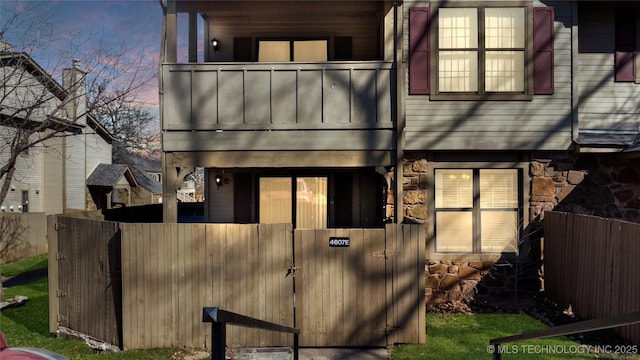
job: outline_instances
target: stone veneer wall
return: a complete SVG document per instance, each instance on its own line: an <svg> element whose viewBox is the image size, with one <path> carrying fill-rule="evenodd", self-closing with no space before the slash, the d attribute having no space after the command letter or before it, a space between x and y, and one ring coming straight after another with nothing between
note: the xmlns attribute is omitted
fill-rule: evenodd
<svg viewBox="0 0 640 360"><path fill-rule="evenodd" d="M626 158L621 155L583 154L572 156L559 156L532 160L530 165L531 185L530 214L532 219L543 216L544 211L553 209L561 211L619 219L632 222L640 222L640 158Z"/></svg>
<svg viewBox="0 0 640 360"><path fill-rule="evenodd" d="M640 159L627 158L613 154L536 154L529 163L530 198L525 200L525 206L529 206L529 226L525 232L534 236L526 236L526 240L520 247L519 257L510 259L498 258L494 260L472 261L465 259L435 259L426 254L425 285L427 308L438 308L446 304L461 302L467 304L475 299L478 295L513 294L516 289L536 291L540 289L539 273L541 264L540 240L541 236L541 221L545 211L556 210L640 222ZM428 187L428 163L423 153L408 153L403 162L403 213L406 222L426 224L428 217L427 191ZM393 193L389 192L387 215L393 215Z"/></svg>

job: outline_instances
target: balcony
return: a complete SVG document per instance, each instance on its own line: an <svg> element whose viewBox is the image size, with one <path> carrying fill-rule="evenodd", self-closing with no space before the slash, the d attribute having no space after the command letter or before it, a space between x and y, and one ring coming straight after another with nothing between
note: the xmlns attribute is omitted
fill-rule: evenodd
<svg viewBox="0 0 640 360"><path fill-rule="evenodd" d="M394 148L394 134L396 91L395 69L392 62L378 61L358 61L338 62L333 61L318 63L236 63L225 62L197 64L163 64L161 70L161 91L163 95L163 137L164 151L290 150L390 150Z"/></svg>

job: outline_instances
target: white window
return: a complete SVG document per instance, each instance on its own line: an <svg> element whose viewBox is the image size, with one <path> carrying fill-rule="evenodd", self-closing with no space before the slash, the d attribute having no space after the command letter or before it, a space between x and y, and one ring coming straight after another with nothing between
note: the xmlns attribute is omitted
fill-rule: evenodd
<svg viewBox="0 0 640 360"><path fill-rule="evenodd" d="M440 7L438 11L437 81L438 93L470 93L475 94L498 93L510 93L521 94L526 92L525 80L526 76L525 66L526 50L525 34L526 30L526 8L521 7L479 8L452 8Z"/></svg>
<svg viewBox="0 0 640 360"><path fill-rule="evenodd" d="M516 252L520 223L520 174L518 169L436 169L435 174L435 218L436 252L460 252L467 253L490 252Z"/></svg>

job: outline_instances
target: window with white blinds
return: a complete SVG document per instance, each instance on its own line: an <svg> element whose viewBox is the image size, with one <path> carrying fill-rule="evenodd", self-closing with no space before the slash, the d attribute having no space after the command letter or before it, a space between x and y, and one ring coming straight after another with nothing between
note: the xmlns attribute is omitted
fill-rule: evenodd
<svg viewBox="0 0 640 360"><path fill-rule="evenodd" d="M327 177L261 177L259 181L259 223L293 223L295 210L295 228L327 228ZM295 180L295 190L293 184Z"/></svg>
<svg viewBox="0 0 640 360"><path fill-rule="evenodd" d="M443 7L438 10L438 92L472 93L501 92L521 93L525 91L525 31L526 27L525 8L520 7L508 8L481 7L477 8L451 8Z"/></svg>
<svg viewBox="0 0 640 360"><path fill-rule="evenodd" d="M519 169L436 169L435 174L435 214L436 252L516 252L519 227L519 200L520 196L519 175Z"/></svg>

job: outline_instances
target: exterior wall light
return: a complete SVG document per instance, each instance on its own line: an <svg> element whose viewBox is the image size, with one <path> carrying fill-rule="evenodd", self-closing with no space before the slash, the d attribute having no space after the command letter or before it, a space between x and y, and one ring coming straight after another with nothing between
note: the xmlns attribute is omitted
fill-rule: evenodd
<svg viewBox="0 0 640 360"><path fill-rule="evenodd" d="M220 49L221 45L221 43L218 39L214 38L211 39L211 44L214 51L215 52L216 52Z"/></svg>
<svg viewBox="0 0 640 360"><path fill-rule="evenodd" d="M219 174L215 176L215 182L218 188L219 189L223 184L223 179L222 175Z"/></svg>

